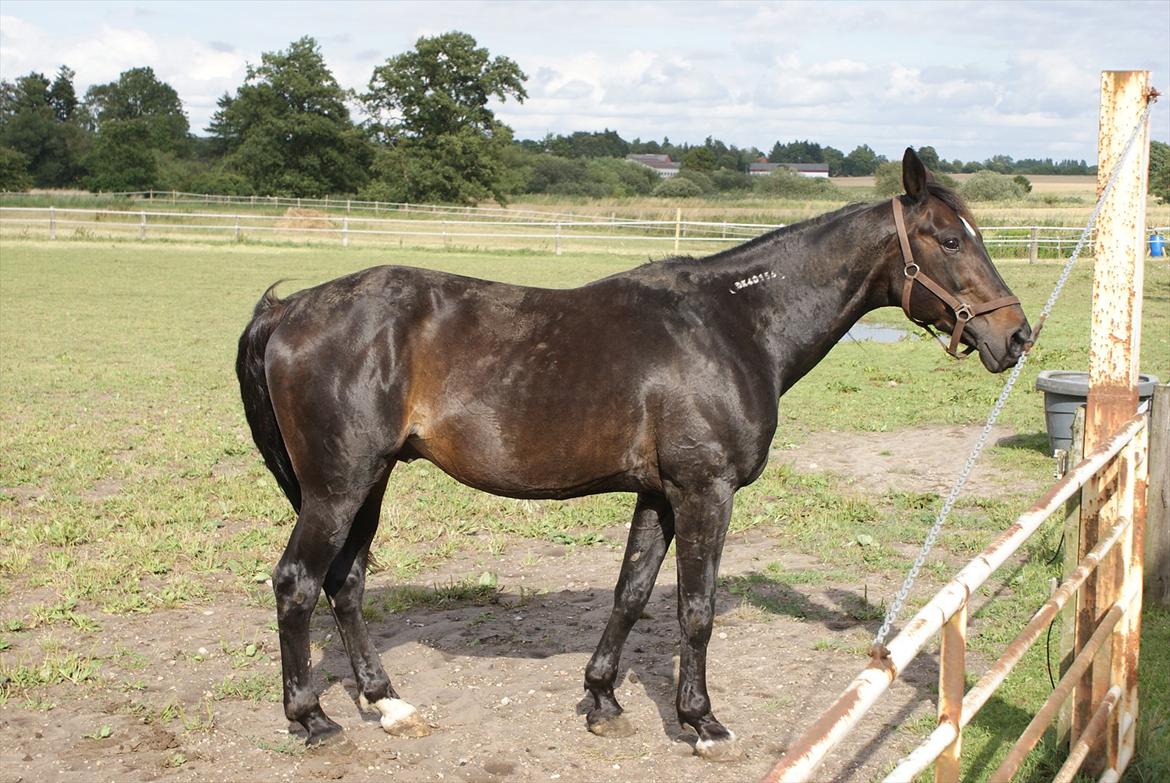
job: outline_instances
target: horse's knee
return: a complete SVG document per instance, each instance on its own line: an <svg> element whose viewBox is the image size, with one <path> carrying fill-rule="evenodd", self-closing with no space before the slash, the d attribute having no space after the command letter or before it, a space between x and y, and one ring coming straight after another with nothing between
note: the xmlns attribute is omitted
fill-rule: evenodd
<svg viewBox="0 0 1170 783"><path fill-rule="evenodd" d="M361 605L364 592L364 574L351 571L338 585L332 585L328 580L325 585L325 589L334 609L338 614L345 615L361 611Z"/></svg>
<svg viewBox="0 0 1170 783"><path fill-rule="evenodd" d="M684 602L679 613L680 629L684 639L690 644L705 647L711 636L714 617L714 613L705 600L700 603Z"/></svg>
<svg viewBox="0 0 1170 783"><path fill-rule="evenodd" d="M300 565L280 563L273 571L272 582L277 608L278 620L295 619L309 616L315 606L320 590L320 585L306 575Z"/></svg>

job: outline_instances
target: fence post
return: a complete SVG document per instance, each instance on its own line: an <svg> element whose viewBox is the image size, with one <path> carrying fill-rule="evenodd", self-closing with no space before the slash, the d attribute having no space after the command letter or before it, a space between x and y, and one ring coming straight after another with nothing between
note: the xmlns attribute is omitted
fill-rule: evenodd
<svg viewBox="0 0 1170 783"><path fill-rule="evenodd" d="M562 255L561 240L561 235L562 225L558 222L556 225L555 252L555 255L558 256Z"/></svg>
<svg viewBox="0 0 1170 783"><path fill-rule="evenodd" d="M1090 377L1084 447L1088 453L1136 412L1142 298L1147 178L1149 144L1148 125L1139 131L1134 148L1101 212L1096 234L1089 373ZM1134 540L1141 542L1144 523L1134 510L1133 449L1128 448L1115 460L1120 487L1111 485L1108 467L1086 484L1082 499L1082 516L1079 549L1085 554L1122 516L1132 516L1133 523L1124 541L1087 581L1078 598L1077 649L1081 649L1106 611L1119 598L1125 577L1136 578L1140 597L1142 553L1134 550ZM1120 669L1122 693L1119 708L1112 713L1102 742L1095 742L1084 771L1093 778L1118 765L1121 716L1137 712L1136 671L1139 641L1137 612L1127 611L1117 627L1112 660L1100 655L1082 678L1075 694L1071 739L1075 743L1110 686L1110 680ZM1118 166L1124 146L1148 103L1148 71L1107 71L1102 73L1098 162L1098 194ZM1122 573L1129 553L1131 575Z"/></svg>
<svg viewBox="0 0 1170 783"><path fill-rule="evenodd" d="M348 228L348 217L344 217L342 225L342 243L343 247L347 247L349 243Z"/></svg>
<svg viewBox="0 0 1170 783"><path fill-rule="evenodd" d="M1039 228L1035 226L1030 228L1029 255L1029 263L1036 263L1038 259L1038 240Z"/></svg>
<svg viewBox="0 0 1170 783"><path fill-rule="evenodd" d="M56 232L55 209L54 205L49 207L49 240L56 240Z"/></svg>
<svg viewBox="0 0 1170 783"><path fill-rule="evenodd" d="M234 226L235 239L238 243L241 238L240 216L238 213L235 217L235 228Z"/></svg>
<svg viewBox="0 0 1170 783"><path fill-rule="evenodd" d="M674 244L674 252L679 253L681 230L681 208L676 208L676 220Z"/></svg>
<svg viewBox="0 0 1170 783"><path fill-rule="evenodd" d="M1065 503L1065 518L1063 526L1063 542L1064 552L1061 579L1067 579L1079 565L1080 553L1080 527L1081 493L1076 493ZM1077 604L1075 599L1068 602L1062 610L1060 616L1059 657L1059 676L1063 676L1072 662L1075 651ZM1085 405L1076 408L1072 429L1072 441L1063 470L1064 474L1085 456L1084 444ZM1073 700L1068 698L1062 706L1057 719L1055 729L1058 746L1067 743L1071 727Z"/></svg>
<svg viewBox="0 0 1170 783"><path fill-rule="evenodd" d="M140 240L144 240L146 235L146 215L145 211L140 212L139 237Z"/></svg>
<svg viewBox="0 0 1170 783"><path fill-rule="evenodd" d="M945 722L952 724L957 732L956 738L935 761L935 783L958 783L960 770L961 734L961 714L966 685L966 665L965 661L967 626L967 605L965 601L942 628L940 636L940 656L938 716L939 725Z"/></svg>
<svg viewBox="0 0 1170 783"><path fill-rule="evenodd" d="M1155 386L1151 408L1150 424L1148 505L1145 547L1145 565L1146 579L1144 593L1148 603L1163 606L1170 606L1170 384L1165 383Z"/></svg>

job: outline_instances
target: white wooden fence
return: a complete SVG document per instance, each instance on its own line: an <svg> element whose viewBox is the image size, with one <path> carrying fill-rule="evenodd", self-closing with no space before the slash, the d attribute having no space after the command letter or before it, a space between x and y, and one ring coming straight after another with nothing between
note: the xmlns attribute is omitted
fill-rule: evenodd
<svg viewBox="0 0 1170 783"><path fill-rule="evenodd" d="M676 253L684 246L733 245L784 225L777 224L684 220L678 209L673 220L645 220L483 207L458 207L303 199L301 209L294 206L297 199L223 197L223 202L202 201L210 207L199 211L167 208L169 200L157 197L124 209L44 206L0 206L0 236L57 239L182 239L186 241L272 241L335 242L347 247L354 242L423 245L521 247L551 250L559 255L566 245L591 249L634 249L667 242ZM1042 249L1055 256L1072 247L1081 228L1056 226L983 227L985 243L1000 255L1025 255L1036 261ZM215 206L249 206L286 208L285 214L269 214L256 210L218 210ZM364 210L373 205L387 216L375 216L355 210L355 204ZM176 208L181 197L193 194L176 194ZM327 204L333 212L320 211Z"/></svg>

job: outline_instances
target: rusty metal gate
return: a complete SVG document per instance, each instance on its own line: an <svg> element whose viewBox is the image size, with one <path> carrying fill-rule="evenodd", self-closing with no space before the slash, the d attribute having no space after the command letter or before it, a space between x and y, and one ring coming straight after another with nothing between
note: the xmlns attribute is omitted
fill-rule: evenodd
<svg viewBox="0 0 1170 783"><path fill-rule="evenodd" d="M876 648L870 662L828 710L792 744L764 779L765 783L812 780L819 762L844 738L937 632L940 636L938 727L885 778L888 782L910 781L933 764L936 781L958 781L962 731L1065 605L1075 601L1076 617L1072 661L1054 690L989 780L1009 781L1071 694L1073 701L1069 756L1055 779L1068 782L1089 760L1086 770L1103 781L1117 781L1133 755L1138 704L1137 677L1142 589L1148 442L1147 416L1136 414L1148 159L1147 105L1158 95L1150 89L1148 71L1102 73L1098 168L1099 194L1112 173L1119 177L1102 210L1097 236L1093 296L1089 392L1084 435L1085 457L935 595L885 648ZM966 691L966 635L969 597L1058 509L1079 491L1082 495L1077 565L975 685ZM1122 154L1132 129L1137 136L1136 154Z"/></svg>

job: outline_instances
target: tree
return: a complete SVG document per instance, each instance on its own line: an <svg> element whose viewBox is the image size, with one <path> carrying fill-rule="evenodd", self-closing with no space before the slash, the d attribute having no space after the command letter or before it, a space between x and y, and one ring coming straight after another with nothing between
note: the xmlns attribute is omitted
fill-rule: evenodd
<svg viewBox="0 0 1170 783"><path fill-rule="evenodd" d="M923 146L918 148L917 153L919 158L928 170L935 172L941 171L941 160L936 150L931 146Z"/></svg>
<svg viewBox="0 0 1170 783"><path fill-rule="evenodd" d="M860 145L847 155L842 164L842 175L847 176L868 176L873 174L879 164L886 161L885 157L877 155L868 145Z"/></svg>
<svg viewBox="0 0 1170 783"><path fill-rule="evenodd" d="M1170 145L1156 140L1151 140L1150 144L1148 185L1150 193L1160 198L1163 204L1170 202Z"/></svg>
<svg viewBox="0 0 1170 783"><path fill-rule="evenodd" d="M901 161L880 163L874 173L874 192L876 197L887 198L903 193L902 166Z"/></svg>
<svg viewBox="0 0 1170 783"><path fill-rule="evenodd" d="M86 187L92 191L120 192L145 190L155 186L158 173L157 159L153 150L150 126L140 120L130 119L126 120L109 120L104 123L85 162L90 174L83 179Z"/></svg>
<svg viewBox="0 0 1170 783"><path fill-rule="evenodd" d="M775 163L824 163L824 151L820 144L804 140L800 140L784 144L776 142L768 156L768 161Z"/></svg>
<svg viewBox="0 0 1170 783"><path fill-rule="evenodd" d="M676 176L662 181L652 192L653 196L668 198L688 198L701 196L703 192L701 186L690 180Z"/></svg>
<svg viewBox="0 0 1170 783"><path fill-rule="evenodd" d="M814 178L806 177L786 167L782 166L767 175L753 178L754 189L762 195L783 198L792 198L816 200L833 200L841 198L842 194L839 188L825 178Z"/></svg>
<svg viewBox="0 0 1170 783"><path fill-rule="evenodd" d="M36 187L60 187L75 184L84 170L80 162L89 140L87 132L81 123L83 113L79 110L72 84L73 72L62 65L52 83L43 74L32 72L11 82L0 82L0 146L8 147L24 156L27 161L27 171Z"/></svg>
<svg viewBox="0 0 1170 783"><path fill-rule="evenodd" d="M829 166L829 177L835 177L842 176L845 155L842 151L830 146L825 146L822 151L824 162Z"/></svg>
<svg viewBox="0 0 1170 783"><path fill-rule="evenodd" d="M406 201L443 201L467 204L490 197L502 203L506 200L502 185L504 152L511 140L511 130L498 120L486 104L494 97L504 102L510 97L522 102L528 97L523 85L527 77L515 62L505 57L493 57L467 33L451 32L418 39L413 50L390 58L375 69L362 99L372 119L369 128L375 139L384 145L375 165L375 174L386 186L406 196Z"/></svg>
<svg viewBox="0 0 1170 783"><path fill-rule="evenodd" d="M346 103L346 94L326 65L315 40L307 36L292 43L287 50L262 54L260 66L247 66L245 83L237 89L235 96L224 95L208 129L226 154L226 168L243 176L257 193L308 196L355 192L366 182L371 150L359 129L353 124Z"/></svg>
<svg viewBox="0 0 1170 783"><path fill-rule="evenodd" d="M984 201L1012 201L1021 199L1025 194L1024 188L1010 176L985 169L973 174L960 188L960 193L965 200L973 202Z"/></svg>
<svg viewBox="0 0 1170 783"><path fill-rule="evenodd" d="M73 84L73 79L76 75L74 71L66 66L62 65L59 70L47 93L47 101L56 120L61 123L68 123L80 118L78 114L79 104Z"/></svg>
<svg viewBox="0 0 1170 783"><path fill-rule="evenodd" d="M715 168L716 160L715 152L707 146L690 148L682 157L681 164L681 169L699 172L710 172Z"/></svg>
<svg viewBox="0 0 1170 783"><path fill-rule="evenodd" d="M14 192L25 191L32 187L33 182L28 173L28 159L21 153L9 147L0 147L0 191L7 192Z"/></svg>
<svg viewBox="0 0 1170 783"><path fill-rule="evenodd" d="M109 122L140 122L147 130L147 143L155 149L177 151L186 144L189 126L179 96L171 86L158 80L151 67L139 67L122 72L116 81L90 87L86 93L86 102L99 134Z"/></svg>

